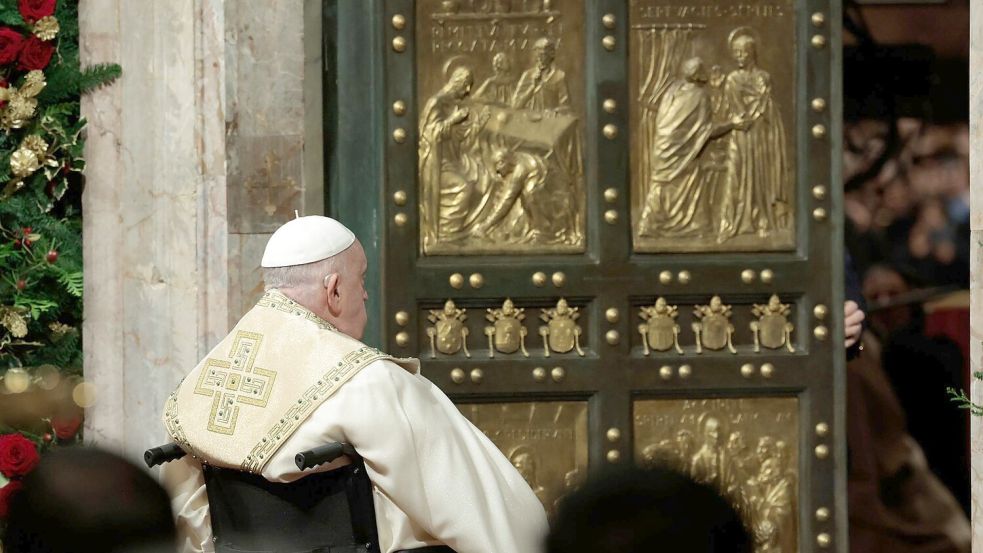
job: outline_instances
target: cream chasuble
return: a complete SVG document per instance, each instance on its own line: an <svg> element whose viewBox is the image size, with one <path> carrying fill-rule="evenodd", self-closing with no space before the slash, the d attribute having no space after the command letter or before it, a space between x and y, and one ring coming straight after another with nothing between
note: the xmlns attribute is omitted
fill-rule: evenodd
<svg viewBox="0 0 983 553"><path fill-rule="evenodd" d="M299 472L292 461L296 453L335 441L351 442L363 457L373 486L381 550L388 552L446 543L459 553L532 553L540 550L547 528L544 510L526 483L499 450L457 410L441 391L419 374L416 360L394 359L336 331L332 326L277 291L270 291L184 380L165 406L164 422L171 436L194 455L166 464L161 472L177 513L183 551L212 551L210 521L200 462L262 474L269 481L290 482L312 472ZM344 458L313 470L331 470L347 462Z"/></svg>

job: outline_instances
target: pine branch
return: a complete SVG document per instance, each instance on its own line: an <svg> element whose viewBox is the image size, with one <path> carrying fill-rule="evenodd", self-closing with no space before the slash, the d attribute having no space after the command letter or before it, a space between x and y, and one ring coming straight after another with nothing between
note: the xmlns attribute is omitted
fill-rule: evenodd
<svg viewBox="0 0 983 553"><path fill-rule="evenodd" d="M949 387L946 390L950 398L950 401L956 403L959 408L969 410L973 416L983 416L983 405L974 403L971 400L964 391Z"/></svg>
<svg viewBox="0 0 983 553"><path fill-rule="evenodd" d="M30 297L25 295L20 295L15 298L14 306L26 308L30 311L31 318L35 320L39 319L41 315L55 308L59 307L58 303L52 300L45 298Z"/></svg>
<svg viewBox="0 0 983 553"><path fill-rule="evenodd" d="M83 288L84 280L82 271L71 272L65 271L61 271L58 280L60 284L62 284L67 292L74 297L81 298L83 293Z"/></svg>
<svg viewBox="0 0 983 553"><path fill-rule="evenodd" d="M78 80L78 94L83 94L96 89L118 78L121 74L121 67L116 64L97 64L86 67L82 70Z"/></svg>

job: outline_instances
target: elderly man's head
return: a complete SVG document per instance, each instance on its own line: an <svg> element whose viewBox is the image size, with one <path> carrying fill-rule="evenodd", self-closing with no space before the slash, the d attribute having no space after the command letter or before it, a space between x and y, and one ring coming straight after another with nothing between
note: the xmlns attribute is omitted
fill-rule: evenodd
<svg viewBox="0 0 983 553"><path fill-rule="evenodd" d="M296 264L281 262L264 263L264 280L266 289L277 289L321 318L337 327L340 332L361 340L367 320L365 302L368 296L364 287L364 281L367 269L367 259L361 243L351 233L337 222L332 223L339 228L338 232L347 233L347 239L327 257L314 261ZM316 248L337 238L329 226L300 230L293 241L282 240L274 245L275 234L266 250L269 256L271 249L291 249L289 256L306 255L304 248Z"/></svg>

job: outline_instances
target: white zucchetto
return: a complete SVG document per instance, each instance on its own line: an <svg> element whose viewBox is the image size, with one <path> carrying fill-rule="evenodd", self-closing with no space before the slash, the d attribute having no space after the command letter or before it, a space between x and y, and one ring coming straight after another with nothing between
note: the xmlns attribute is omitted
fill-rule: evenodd
<svg viewBox="0 0 983 553"><path fill-rule="evenodd" d="M293 219L276 230L267 243L261 263L261 267L268 268L294 266L319 261L341 253L353 244L356 238L348 228L334 219L322 216L306 216Z"/></svg>

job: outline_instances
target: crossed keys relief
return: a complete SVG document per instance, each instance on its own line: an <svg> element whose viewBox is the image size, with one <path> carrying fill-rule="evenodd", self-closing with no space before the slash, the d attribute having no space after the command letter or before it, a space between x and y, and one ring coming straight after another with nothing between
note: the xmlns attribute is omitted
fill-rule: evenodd
<svg viewBox="0 0 983 553"><path fill-rule="evenodd" d="M258 367L254 365L262 340L262 335L257 333L238 331L234 340L227 359L207 359L193 393L213 398L208 427L209 431L230 435L234 434L240 406L247 405L263 408L267 405L276 377L276 372Z"/></svg>

